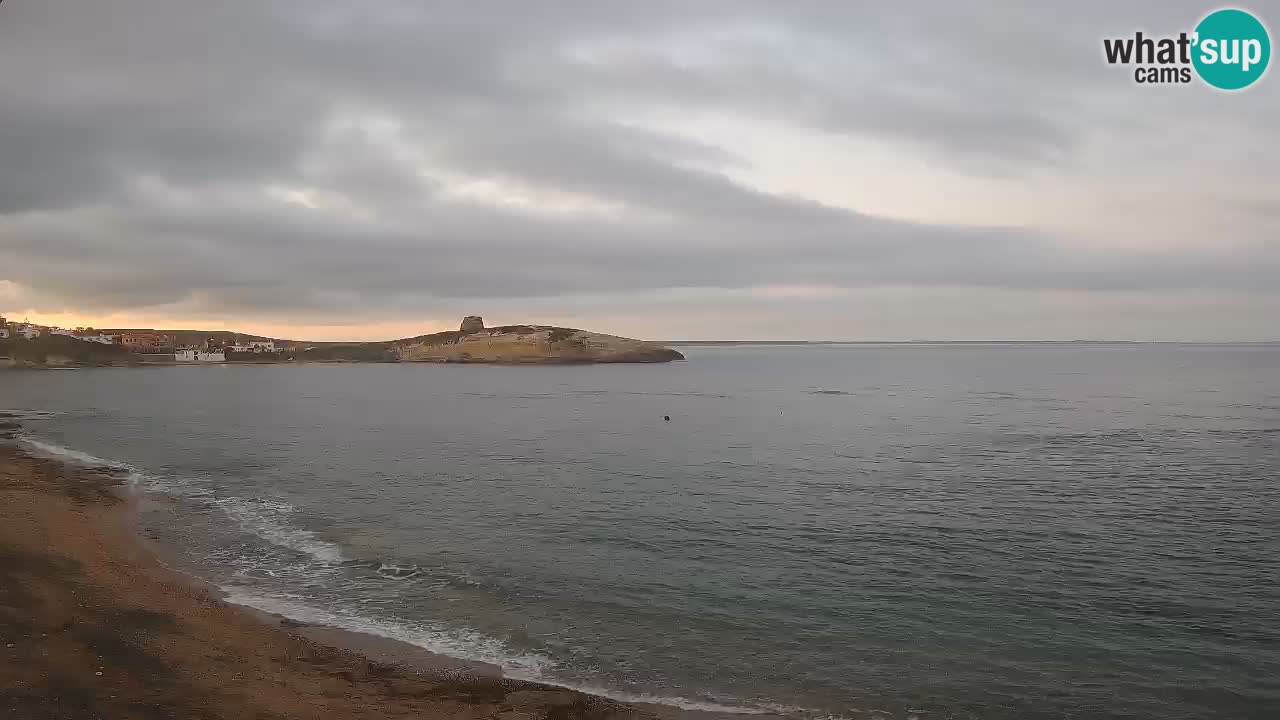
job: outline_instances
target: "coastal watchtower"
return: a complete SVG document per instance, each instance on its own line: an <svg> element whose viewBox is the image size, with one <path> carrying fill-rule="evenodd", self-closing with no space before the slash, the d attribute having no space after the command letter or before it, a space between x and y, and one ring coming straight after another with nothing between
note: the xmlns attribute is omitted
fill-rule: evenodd
<svg viewBox="0 0 1280 720"><path fill-rule="evenodd" d="M481 316L465 316L460 327L460 332L466 334L475 333L484 330L483 320Z"/></svg>

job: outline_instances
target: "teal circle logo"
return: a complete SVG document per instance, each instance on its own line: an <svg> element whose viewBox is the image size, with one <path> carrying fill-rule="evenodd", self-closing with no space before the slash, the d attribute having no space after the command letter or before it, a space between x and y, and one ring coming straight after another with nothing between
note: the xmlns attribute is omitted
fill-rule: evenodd
<svg viewBox="0 0 1280 720"><path fill-rule="evenodd" d="M1196 27L1192 62L1199 76L1209 85L1224 90L1238 90L1253 84L1265 73L1270 57L1270 39L1265 26L1250 13L1236 9L1222 9L1207 15Z"/></svg>

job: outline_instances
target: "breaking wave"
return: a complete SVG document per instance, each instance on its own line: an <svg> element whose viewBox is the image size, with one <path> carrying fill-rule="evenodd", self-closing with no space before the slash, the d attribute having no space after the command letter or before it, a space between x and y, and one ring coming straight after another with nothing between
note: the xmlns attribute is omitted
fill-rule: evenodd
<svg viewBox="0 0 1280 720"><path fill-rule="evenodd" d="M20 442L42 455L65 462L84 467L105 469L114 471L124 475L130 487L135 488L148 477L145 473L132 465L99 457L85 452L36 439L28 435L23 434L19 436Z"/></svg>
<svg viewBox="0 0 1280 720"><path fill-rule="evenodd" d="M497 640L475 633L416 624L393 622L369 618L352 609L335 605L320 607L297 598L259 593L250 588L229 584L221 587L228 602L250 607L301 622L326 626L409 643L436 654L494 665L513 678L533 679L541 675L551 661L544 656L513 651Z"/></svg>
<svg viewBox="0 0 1280 720"><path fill-rule="evenodd" d="M19 440L39 454L79 466L106 469L123 474L131 487L160 493L201 499L218 508L237 524L241 530L273 545L299 552L325 564L341 564L345 559L339 547L318 537L314 532L295 526L289 519L297 511L290 503L266 499L253 499L234 496L218 498L211 490L193 486L192 481L149 474L127 463L104 458L82 451L23 435Z"/></svg>
<svg viewBox="0 0 1280 720"><path fill-rule="evenodd" d="M210 500L211 504L218 507L244 531L274 545L302 553L324 564L340 564L346 560L337 544L319 538L314 532L297 527L288 519L297 512L292 505L286 502L263 499L251 499L232 496Z"/></svg>
<svg viewBox="0 0 1280 720"><path fill-rule="evenodd" d="M408 643L442 656L488 664L500 668L505 676L519 680L545 683L625 702L659 704L686 710L748 715L758 715L776 712L777 708L747 707L687 698L621 692L602 687L563 681L549 673L555 661L543 655L513 650L498 640L470 631L441 628L423 624L372 619L353 610L336 606L320 607L297 598L264 594L236 585L225 585L221 588L227 601L309 624L321 625Z"/></svg>

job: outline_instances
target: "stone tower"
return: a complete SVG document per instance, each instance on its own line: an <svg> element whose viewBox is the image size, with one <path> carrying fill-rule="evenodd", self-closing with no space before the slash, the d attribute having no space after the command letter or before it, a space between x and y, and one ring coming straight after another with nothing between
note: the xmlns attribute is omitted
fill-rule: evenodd
<svg viewBox="0 0 1280 720"><path fill-rule="evenodd" d="M461 333L468 334L478 332L484 330L483 320L481 316L466 316L462 321L460 328Z"/></svg>

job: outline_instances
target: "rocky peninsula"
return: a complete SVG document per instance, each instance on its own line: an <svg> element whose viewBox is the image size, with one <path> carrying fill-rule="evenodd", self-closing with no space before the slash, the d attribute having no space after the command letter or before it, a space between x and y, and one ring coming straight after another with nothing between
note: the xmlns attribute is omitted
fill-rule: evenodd
<svg viewBox="0 0 1280 720"><path fill-rule="evenodd" d="M685 359L678 351L651 342L569 328L535 325L514 325L486 328L480 316L466 316L457 331L449 331L393 341L393 346L398 360L424 362L568 364L573 363L643 363L666 362Z"/></svg>

